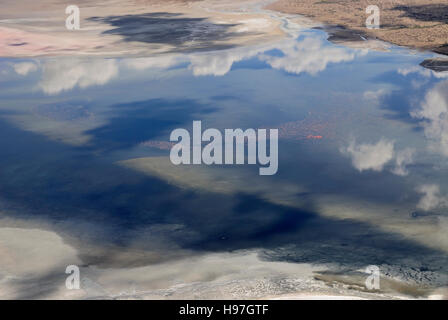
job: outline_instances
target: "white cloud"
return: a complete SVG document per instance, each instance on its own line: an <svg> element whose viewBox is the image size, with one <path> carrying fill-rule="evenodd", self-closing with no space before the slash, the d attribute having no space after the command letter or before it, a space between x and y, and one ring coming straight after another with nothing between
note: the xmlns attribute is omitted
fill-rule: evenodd
<svg viewBox="0 0 448 320"><path fill-rule="evenodd" d="M285 55L281 57L265 55L261 56L260 59L265 61L272 67L276 69L281 69L291 73L299 74L305 72L314 75L326 69L327 65L330 63L337 63L351 61L356 57L357 51L349 50L349 49L332 46L325 47L321 39L310 38L306 38L299 42L285 42L283 46L279 48ZM358 51L363 55L364 51Z"/></svg>
<svg viewBox="0 0 448 320"><path fill-rule="evenodd" d="M279 41L261 45L234 48L212 52L188 54L166 55L144 58L125 59L118 62L113 59L69 59L47 60L42 65L42 79L38 85L46 94L55 94L78 87L83 88L94 85L102 85L118 75L119 68L123 67L137 70L156 69L166 69L181 63L189 63L189 68L195 76L203 76L207 75L222 76L228 73L235 62L256 57L274 68L297 74L304 72L314 75L324 70L329 63L336 63L353 60L357 55L363 55L365 51L330 46L326 46L321 39L307 38L300 41ZM280 57L264 54L273 49L279 50L284 54Z"/></svg>
<svg viewBox="0 0 448 320"><path fill-rule="evenodd" d="M42 78L38 85L46 94L57 94L63 91L72 89L77 86L81 88L85 88L94 85L102 85L108 82L118 74L118 67L116 61L113 59L94 59L90 60L80 59L58 59L56 60L48 60L43 63L42 68Z"/></svg>
<svg viewBox="0 0 448 320"><path fill-rule="evenodd" d="M446 207L448 204L448 197L440 195L440 186L433 184L426 184L417 188L417 192L422 193L423 195L416 207L426 211L442 207Z"/></svg>
<svg viewBox="0 0 448 320"><path fill-rule="evenodd" d="M448 72L442 71L444 72L436 72L432 70L419 66L411 66L413 67L403 68L399 68L397 71L400 75L407 76L414 73L426 78L432 78L430 77L441 78L447 78L448 76Z"/></svg>
<svg viewBox="0 0 448 320"><path fill-rule="evenodd" d="M208 54L204 55L195 55L191 56L191 61L190 68L195 76L203 76L207 75L222 76L228 73L232 67L233 63L241 60L246 57L238 54L234 55L227 53L218 53L220 54L212 55Z"/></svg>
<svg viewBox="0 0 448 320"><path fill-rule="evenodd" d="M363 99L371 101L377 104L379 104L381 98L382 98L390 94L391 90L386 88L382 88L375 91L365 91L363 95Z"/></svg>
<svg viewBox="0 0 448 320"><path fill-rule="evenodd" d="M399 68L397 71L397 73L404 76L408 76L410 74L416 73L422 76L427 77L431 77L431 70L423 68L424 67L414 66L410 66L412 67L403 68Z"/></svg>
<svg viewBox="0 0 448 320"><path fill-rule="evenodd" d="M203 76L207 75L222 76L228 73L234 63L256 56L258 54L274 48L276 46L271 44L266 46L261 46L243 47L209 53L199 53L190 55L189 58L191 63L189 67L195 76Z"/></svg>
<svg viewBox="0 0 448 320"><path fill-rule="evenodd" d="M364 51L341 48L331 46L326 47L321 39L306 38L300 41L279 41L263 45L236 48L204 53L166 55L144 58L125 59L118 62L113 59L68 59L46 60L42 65L42 78L38 85L46 94L57 94L63 91L70 90L76 87L85 88L94 85L103 85L118 75L119 69L123 67L137 70L156 69L166 69L181 63L189 63L189 68L195 76L203 76L207 75L222 76L230 71L234 63L257 56L260 60L265 61L274 68L297 74L304 72L314 75L326 68L329 63L335 63L353 60L359 53L363 55ZM281 50L283 57L271 56L263 53L274 49ZM20 72L27 72L23 66Z"/></svg>
<svg viewBox="0 0 448 320"><path fill-rule="evenodd" d="M407 148L395 152L394 141L382 138L375 144L359 144L358 146L354 140L351 141L348 147L341 149L341 152L347 154L351 157L352 163L357 170L361 172L365 170L382 171L386 165L393 160L395 160L395 166L389 170L394 174L402 176L405 176L409 174L406 166L414 162L415 149L411 148Z"/></svg>
<svg viewBox="0 0 448 320"><path fill-rule="evenodd" d="M31 72L37 71L38 67L35 63L31 62L23 62L21 63L17 63L13 65L14 71L18 74L24 76Z"/></svg>
<svg viewBox="0 0 448 320"><path fill-rule="evenodd" d="M351 157L353 166L361 172L365 170L382 171L385 164L392 160L394 156L394 142L383 138L376 144L366 144L356 145L356 142L353 140L349 145L343 152L348 153Z"/></svg>
<svg viewBox="0 0 448 320"><path fill-rule="evenodd" d="M422 103L420 108L411 112L411 116L415 118L425 120L420 123L424 129L425 136L432 141L431 148L440 153L448 157L448 81L445 81L438 84L426 94L425 99Z"/></svg>
<svg viewBox="0 0 448 320"><path fill-rule="evenodd" d="M395 175L405 176L409 173L406 167L408 165L413 163L414 157L416 150L412 148L406 148L406 149L399 151L396 153L395 162L396 163L395 168L391 169L392 173L397 174Z"/></svg>
<svg viewBox="0 0 448 320"><path fill-rule="evenodd" d="M210 53L205 53L193 54L189 56L191 64L189 68L193 70L193 75L200 76L209 75L222 76L228 73L234 63L240 61L254 57L269 64L272 68L284 70L291 73L299 74L305 72L314 75L326 69L328 63L336 63L353 60L358 55L366 54L363 50L354 50L330 46L326 47L322 40L311 38L306 38L300 41L281 41L261 46L257 46L237 48ZM279 57L265 54L266 51L276 49L282 52L283 56Z"/></svg>
<svg viewBox="0 0 448 320"><path fill-rule="evenodd" d="M138 70L153 69L155 68L160 69L164 69L169 68L176 65L184 60L181 55L163 55L159 56L140 58L132 58L123 60L122 64L127 67L133 69Z"/></svg>

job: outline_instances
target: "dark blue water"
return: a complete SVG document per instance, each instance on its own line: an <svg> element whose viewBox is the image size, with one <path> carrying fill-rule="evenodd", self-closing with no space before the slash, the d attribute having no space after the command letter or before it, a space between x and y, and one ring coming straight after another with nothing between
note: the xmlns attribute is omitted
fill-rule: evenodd
<svg viewBox="0 0 448 320"><path fill-rule="evenodd" d="M434 55L393 48L387 52L348 48L327 42L325 33L315 30L300 31L295 37L264 45L209 52L136 58L53 58L0 60L0 203L5 217L45 221L73 241L79 250L91 243L129 248L170 250L180 248L200 252L217 252L256 248L268 249L287 248L270 258L297 262L334 263L355 269L370 264L385 264L444 271L448 246L446 231L448 131L448 75L424 69L418 63ZM204 128L279 128L279 170L275 176L258 176L258 166L225 166L170 168L168 136L175 127L191 130L192 120L201 120ZM81 255L86 264L110 265L113 258L105 256L93 257L86 253ZM139 158L149 169L134 163ZM142 265L153 262L137 261Z"/></svg>

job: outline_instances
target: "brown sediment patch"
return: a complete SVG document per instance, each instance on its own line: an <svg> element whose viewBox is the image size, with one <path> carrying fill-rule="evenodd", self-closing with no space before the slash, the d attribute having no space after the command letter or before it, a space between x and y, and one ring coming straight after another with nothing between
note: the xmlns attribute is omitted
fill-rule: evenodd
<svg viewBox="0 0 448 320"><path fill-rule="evenodd" d="M279 134L279 138L283 139L298 140L311 140L332 139L335 137L334 128L334 124L331 123L332 119L324 119L306 118L306 119L284 123L278 126Z"/></svg>
<svg viewBox="0 0 448 320"><path fill-rule="evenodd" d="M376 38L402 46L435 51L444 54L448 53L447 41L448 37L447 6L442 0L399 0L395 1L385 0L379 0L374 3L380 8L380 30L366 29L365 21L368 16L365 11L368 6L372 4L370 0L340 0L336 1L330 0L326 1L306 0L280 0L268 6L268 9L289 13L301 14L316 20L332 25L344 26L333 38L337 40L352 39L362 35L366 38Z"/></svg>
<svg viewBox="0 0 448 320"><path fill-rule="evenodd" d="M66 30L65 19L69 16L64 12L67 4L57 1L44 0L36 4L28 1L19 5L12 1L5 1L0 4L0 56L15 56L74 55L91 55L114 56L129 55L140 56L161 53L198 50L214 50L275 40L284 35L280 28L280 22L264 13L220 12L221 4L211 0L203 0L189 1L185 0L165 1L146 0L126 2L114 0L106 0L100 3L82 1L77 4L80 9L81 30ZM27 10L17 9L29 5ZM234 0L225 1L234 5Z"/></svg>

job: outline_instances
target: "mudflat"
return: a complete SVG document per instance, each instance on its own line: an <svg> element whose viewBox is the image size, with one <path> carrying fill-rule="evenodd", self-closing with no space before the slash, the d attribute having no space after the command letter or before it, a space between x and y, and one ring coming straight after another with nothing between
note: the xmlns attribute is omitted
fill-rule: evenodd
<svg viewBox="0 0 448 320"><path fill-rule="evenodd" d="M240 12L240 7L258 5L259 0L228 1L202 0L138 0L125 2L114 0L106 0L98 3L84 0L76 2L80 12L80 29L75 31L66 29L66 20L69 15L65 13L67 2L46 0L38 2L27 0L19 2L6 0L1 3L0 18L0 57L56 56L67 55L87 55L116 56L127 55L146 56L152 54L214 50L274 40L284 35L279 26L279 22L272 19L265 13L252 13Z"/></svg>
<svg viewBox="0 0 448 320"><path fill-rule="evenodd" d="M347 31L351 31L357 34L362 33L367 37L380 39L397 45L433 51L439 53L448 54L448 2L444 0L380 0L373 2L368 0L280 0L268 6L269 9L287 13L300 14L324 23L343 26ZM366 8L373 3L380 8L380 29L366 29L365 22L367 17Z"/></svg>

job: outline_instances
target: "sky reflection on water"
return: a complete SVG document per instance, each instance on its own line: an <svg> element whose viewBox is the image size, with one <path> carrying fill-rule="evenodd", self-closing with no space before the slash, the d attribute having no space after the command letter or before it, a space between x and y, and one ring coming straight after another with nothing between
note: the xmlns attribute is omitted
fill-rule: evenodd
<svg viewBox="0 0 448 320"><path fill-rule="evenodd" d="M14 217L48 219L64 233L83 238L81 242L113 243L120 246L162 250L179 248L201 251L215 251L254 248L273 249L287 245L289 252L271 256L299 262L338 263L359 267L368 264L401 264L410 258L418 268L425 259L434 270L444 270L448 248L446 208L448 204L447 166L448 144L448 74L431 72L417 64L433 55L394 48L389 52L377 52L337 46L326 41L326 34L317 30L301 31L299 37L258 46L234 48L220 51L157 56L146 58L77 58L1 59L0 101L1 131L0 146L2 150L0 196ZM255 167L171 168L166 157L169 153L166 143L172 129L191 128L193 120L201 120L208 128L279 128L279 172L273 177L258 176ZM113 264L118 262L104 256L93 257L84 252L85 263ZM327 246L324 253L317 248Z"/></svg>

